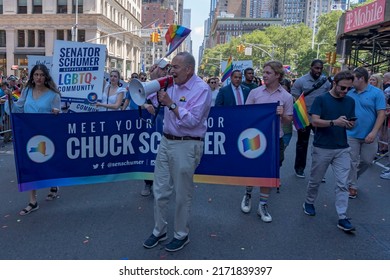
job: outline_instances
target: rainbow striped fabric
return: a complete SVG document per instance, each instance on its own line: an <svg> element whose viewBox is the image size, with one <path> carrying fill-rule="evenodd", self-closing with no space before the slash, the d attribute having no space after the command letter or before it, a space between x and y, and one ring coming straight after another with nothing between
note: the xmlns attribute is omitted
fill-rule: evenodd
<svg viewBox="0 0 390 280"><path fill-rule="evenodd" d="M14 102L15 100L15 102L19 99L21 94L19 90L16 90L12 92L12 98Z"/></svg>
<svg viewBox="0 0 390 280"><path fill-rule="evenodd" d="M230 56L227 62L226 68L225 69L222 74L221 82L223 82L229 77L230 77L231 74L233 70L232 57Z"/></svg>
<svg viewBox="0 0 390 280"><path fill-rule="evenodd" d="M253 138L249 139L250 138L246 138L242 140L243 147L243 151L245 152L249 150L252 151L254 151L260 148L261 141L260 140L260 136L258 135Z"/></svg>
<svg viewBox="0 0 390 280"><path fill-rule="evenodd" d="M293 106L293 122L296 129L302 129L309 125L308 113L307 110L305 101L304 94L301 94L299 98L296 101Z"/></svg>
<svg viewBox="0 0 390 280"><path fill-rule="evenodd" d="M169 26L167 33L165 35L166 43L169 47L168 46L168 51L165 56L166 57L170 55L185 39L190 33L191 31L192 30L185 27L178 25L174 24Z"/></svg>

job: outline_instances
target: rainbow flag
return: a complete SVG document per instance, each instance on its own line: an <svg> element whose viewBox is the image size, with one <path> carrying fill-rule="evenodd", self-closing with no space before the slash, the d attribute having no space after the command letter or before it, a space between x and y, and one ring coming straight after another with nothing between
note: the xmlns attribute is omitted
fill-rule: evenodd
<svg viewBox="0 0 390 280"><path fill-rule="evenodd" d="M230 77L231 74L233 70L232 57L230 56L227 62L226 68L225 69L222 74L221 82L223 82L229 77Z"/></svg>
<svg viewBox="0 0 390 280"><path fill-rule="evenodd" d="M167 33L165 35L166 43L168 46L168 51L165 56L166 57L170 55L185 39L190 33L191 31L192 30L185 27L178 25L174 24L169 26Z"/></svg>
<svg viewBox="0 0 390 280"><path fill-rule="evenodd" d="M293 109L293 117L294 125L296 129L300 129L304 128L310 124L309 119L307 112L305 99L305 95L302 93L294 104Z"/></svg>
<svg viewBox="0 0 390 280"><path fill-rule="evenodd" d="M249 151L247 150L254 151L255 151L259 149L260 147L260 135L258 135L253 138L249 139L250 138L246 138L242 140L243 148L244 152Z"/></svg>
<svg viewBox="0 0 390 280"><path fill-rule="evenodd" d="M15 102L19 99L21 94L19 90L16 90L12 92L12 98L14 102L15 100Z"/></svg>

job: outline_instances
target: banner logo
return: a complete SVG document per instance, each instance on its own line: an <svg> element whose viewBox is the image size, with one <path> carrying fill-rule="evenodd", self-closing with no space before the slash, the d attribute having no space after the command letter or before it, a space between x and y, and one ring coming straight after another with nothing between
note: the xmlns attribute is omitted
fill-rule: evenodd
<svg viewBox="0 0 390 280"><path fill-rule="evenodd" d="M28 141L27 146L27 154L31 160L37 163L42 163L47 161L51 159L54 154L55 148L53 143L50 139L46 137L41 135L38 135L33 137Z"/></svg>
<svg viewBox="0 0 390 280"><path fill-rule="evenodd" d="M251 128L246 130L241 133L238 139L238 148L240 152L244 157L248 158L253 159L257 158L263 154L266 149L267 143L266 138L262 132L257 129Z"/></svg>

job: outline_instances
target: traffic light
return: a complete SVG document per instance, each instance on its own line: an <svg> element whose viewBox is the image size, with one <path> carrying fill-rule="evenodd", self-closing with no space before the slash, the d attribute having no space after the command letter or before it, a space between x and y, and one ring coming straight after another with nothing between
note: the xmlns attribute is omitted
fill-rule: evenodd
<svg viewBox="0 0 390 280"><path fill-rule="evenodd" d="M160 41L161 41L161 35L157 32L152 32L150 36L150 41L154 43L156 43Z"/></svg>
<svg viewBox="0 0 390 280"><path fill-rule="evenodd" d="M243 53L245 50L245 45L241 44L237 46L237 52L239 53Z"/></svg>
<svg viewBox="0 0 390 280"><path fill-rule="evenodd" d="M331 52L326 52L326 62L329 63L331 62Z"/></svg>
<svg viewBox="0 0 390 280"><path fill-rule="evenodd" d="M332 52L331 57L330 64L335 64L336 62L336 56L337 56L336 52Z"/></svg>

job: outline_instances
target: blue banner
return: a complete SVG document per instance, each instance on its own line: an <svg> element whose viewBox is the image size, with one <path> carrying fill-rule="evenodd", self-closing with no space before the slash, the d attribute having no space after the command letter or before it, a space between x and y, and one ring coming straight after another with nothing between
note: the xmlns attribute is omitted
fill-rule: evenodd
<svg viewBox="0 0 390 280"><path fill-rule="evenodd" d="M24 191L55 186L63 186L101 183L126 180L134 180L153 179L154 165L162 130L162 113L157 117L155 124L151 125L153 117L144 110L143 114L146 119L141 119L137 110L123 111L93 112L80 114L12 114L16 168L19 190ZM213 107L207 120L208 129L204 142L204 154L195 176L195 181L202 183L279 187L279 117L275 114L277 103L268 104L225 107Z"/></svg>

